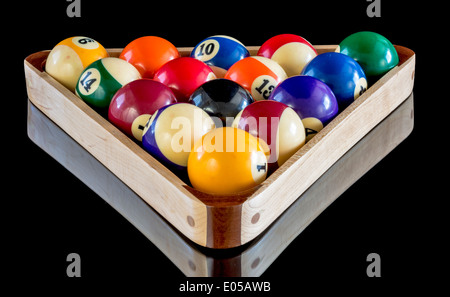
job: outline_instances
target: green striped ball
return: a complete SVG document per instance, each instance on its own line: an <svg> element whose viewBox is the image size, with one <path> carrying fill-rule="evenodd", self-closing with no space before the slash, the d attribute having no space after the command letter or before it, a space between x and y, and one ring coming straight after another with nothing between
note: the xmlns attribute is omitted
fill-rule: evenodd
<svg viewBox="0 0 450 297"><path fill-rule="evenodd" d="M124 85L141 77L137 69L131 64L119 58L107 57L94 62L85 68L78 80L75 90L76 95L81 98L90 105L94 107L103 109L108 108L115 93Z"/></svg>

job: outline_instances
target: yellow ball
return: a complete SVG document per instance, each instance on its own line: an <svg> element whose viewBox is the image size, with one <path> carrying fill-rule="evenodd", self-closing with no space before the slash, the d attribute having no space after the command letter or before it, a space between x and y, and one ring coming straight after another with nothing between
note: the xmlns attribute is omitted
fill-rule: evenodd
<svg viewBox="0 0 450 297"><path fill-rule="evenodd" d="M257 138L245 131L237 128L227 127L223 127L214 129L206 134L198 141L194 145L188 159L188 172L189 178L194 188L207 193L219 195L230 195L253 188L265 180L267 173L267 158Z"/></svg>
<svg viewBox="0 0 450 297"><path fill-rule="evenodd" d="M47 73L59 82L72 91L74 91L78 80L83 70L93 62L99 59L104 58L109 56L104 47L98 42L91 38L80 36L76 36L65 39L56 45L49 54L46 61L45 69Z"/></svg>

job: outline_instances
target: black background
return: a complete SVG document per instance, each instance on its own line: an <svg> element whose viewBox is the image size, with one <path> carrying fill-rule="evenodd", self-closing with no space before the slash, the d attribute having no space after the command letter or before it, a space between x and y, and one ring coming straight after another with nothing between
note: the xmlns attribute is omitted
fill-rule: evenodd
<svg viewBox="0 0 450 297"><path fill-rule="evenodd" d="M70 18L66 15L67 1L18 1L4 6L2 22L4 68L2 95L4 165L3 192L3 227L6 265L2 266L9 277L22 283L17 289L37 289L29 284L33 280L39 280L38 284L48 284L45 289L63 286L68 289L107 280L109 288L124 284L128 288L143 288L148 294L157 288L165 288L170 292L177 292L179 282L187 281L184 275L144 236L123 217L75 177L29 140L26 131L27 96L22 60L29 54L52 47L65 38L77 35L93 37L106 48L121 48L137 37L153 34L168 39L176 46L192 46L210 35L224 34L235 37L246 45L259 45L276 34L291 33L303 36L313 44L337 44L351 33L366 30L378 32L397 44L411 48L417 53L416 75L414 91L415 129L408 138L342 195L297 237L263 275L264 280L272 281L272 293L291 292L300 295L308 286L320 291L332 287L329 283L337 279L351 288L362 285L366 292L385 285L408 291L426 283L426 278L441 276L439 268L445 267L446 254L443 250L443 239L448 236L442 212L448 196L446 189L448 131L446 127L448 99L446 70L448 66L445 2L431 1L381 1L381 18L369 18L365 10L370 3L364 0L342 1L257 1L246 3L242 1L160 1L95 1L81 0L81 18ZM80 253L83 277L70 280L66 275L66 256L72 252ZM366 275L366 256L372 252L380 253L382 278L370 280Z"/></svg>

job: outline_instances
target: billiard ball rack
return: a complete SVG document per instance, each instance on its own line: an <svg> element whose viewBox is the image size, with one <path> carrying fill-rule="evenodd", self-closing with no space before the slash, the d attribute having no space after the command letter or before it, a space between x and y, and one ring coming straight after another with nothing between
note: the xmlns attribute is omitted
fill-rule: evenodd
<svg viewBox="0 0 450 297"><path fill-rule="evenodd" d="M44 70L45 61L50 51L42 51L29 55L24 62L28 97L32 104L40 110L127 185L148 204L190 240L202 246L213 248L229 248L243 245L258 236L313 184L319 177L353 146L407 98L411 93L414 85L415 63L415 53L410 49L400 46L395 46L400 59L399 64L382 77L299 150L260 185L248 191L231 196L219 196L202 193L189 186L149 154L138 144L125 135L73 93L47 74ZM308 212L312 221L324 208L319 205L311 204ZM318 54L336 50L337 45L321 45L315 47ZM182 56L188 56L193 48L177 48ZM117 57L122 49L109 49L110 56ZM248 47L251 54L255 55L259 47ZM329 205L334 199L323 202Z"/></svg>

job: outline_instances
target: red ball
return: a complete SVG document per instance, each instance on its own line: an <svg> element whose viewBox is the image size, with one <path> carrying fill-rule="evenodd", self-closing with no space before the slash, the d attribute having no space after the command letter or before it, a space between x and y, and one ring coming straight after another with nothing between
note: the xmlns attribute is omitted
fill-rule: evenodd
<svg viewBox="0 0 450 297"><path fill-rule="evenodd" d="M170 88L163 84L149 79L138 79L127 84L120 88L113 97L109 107L108 118L115 126L128 135L132 136L141 141L142 139L142 133L146 123L153 113L162 107L177 102L176 98Z"/></svg>
<svg viewBox="0 0 450 297"><path fill-rule="evenodd" d="M265 41L258 51L257 55L260 56L272 59L281 65L289 77L300 74L303 69L313 58L317 56L317 52L311 44L307 40L300 36L293 34L279 34Z"/></svg>
<svg viewBox="0 0 450 297"><path fill-rule="evenodd" d="M162 83L170 87L179 102L187 102L192 93L205 82L217 78L211 69L211 68L204 63L194 58L188 57L182 57L173 60L167 63L160 68L154 76L154 80Z"/></svg>

